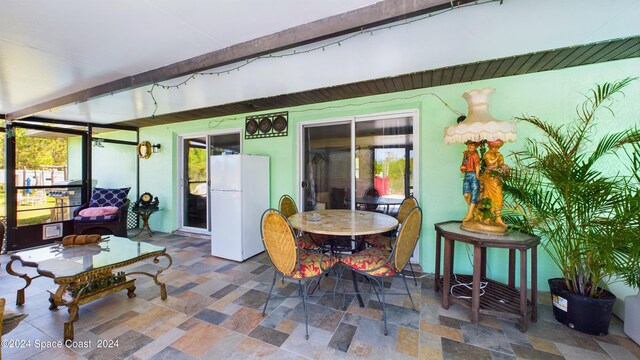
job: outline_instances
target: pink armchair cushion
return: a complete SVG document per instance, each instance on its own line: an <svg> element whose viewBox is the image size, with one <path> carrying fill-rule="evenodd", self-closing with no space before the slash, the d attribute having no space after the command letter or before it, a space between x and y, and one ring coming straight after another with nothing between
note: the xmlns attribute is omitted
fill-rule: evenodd
<svg viewBox="0 0 640 360"><path fill-rule="evenodd" d="M112 206L107 206L103 207L92 207L84 209L79 212L79 215L83 217L92 217L109 215L116 214L118 210L118 207Z"/></svg>

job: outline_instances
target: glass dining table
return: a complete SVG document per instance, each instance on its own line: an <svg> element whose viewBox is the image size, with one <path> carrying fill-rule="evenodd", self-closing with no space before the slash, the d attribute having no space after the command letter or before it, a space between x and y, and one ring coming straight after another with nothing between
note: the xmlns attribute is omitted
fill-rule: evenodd
<svg viewBox="0 0 640 360"><path fill-rule="evenodd" d="M356 241L356 246L350 250L352 252L360 251L364 243L360 241L361 236L382 233L395 229L398 225L398 220L391 216L375 212L355 210L336 210L307 211L295 214L288 218L291 225L295 229L313 234L321 234L325 235L350 237ZM357 280L355 271L352 274L353 283L360 306L364 308L364 303L359 293Z"/></svg>

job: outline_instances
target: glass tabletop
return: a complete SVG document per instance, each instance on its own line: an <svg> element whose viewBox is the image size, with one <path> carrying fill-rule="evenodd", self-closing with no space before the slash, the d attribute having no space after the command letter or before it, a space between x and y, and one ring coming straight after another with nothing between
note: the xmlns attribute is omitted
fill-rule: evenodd
<svg viewBox="0 0 640 360"><path fill-rule="evenodd" d="M37 263L38 270L51 273L57 278L77 276L86 271L119 264L154 253L164 253L167 249L143 242L133 241L127 238L110 236L98 244L65 247L59 244L23 251L14 253L11 257L18 258L23 261Z"/></svg>

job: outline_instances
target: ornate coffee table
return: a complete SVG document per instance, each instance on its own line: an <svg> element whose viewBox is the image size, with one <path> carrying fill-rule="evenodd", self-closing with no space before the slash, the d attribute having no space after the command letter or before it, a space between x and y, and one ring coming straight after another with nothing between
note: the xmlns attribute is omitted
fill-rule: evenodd
<svg viewBox="0 0 640 360"><path fill-rule="evenodd" d="M165 248L142 242L137 242L121 237L111 236L98 244L64 247L58 244L19 252L12 254L6 268L8 274L20 277L26 281L26 285L17 291L16 305L20 306L25 303L25 289L30 285L32 280L41 277L50 277L59 288L50 295L50 311L62 305L68 307L69 316L64 325L64 340L73 340L74 336L73 323L78 320L78 312L79 306L127 288L129 297L135 297L135 278L129 278L130 275L145 275L151 277L160 288L161 300L167 299L166 286L158 280L158 276L172 265L172 258L166 252ZM156 265L163 256L168 260L168 264L154 274L140 271L113 273L113 271L150 258ZM39 275L33 276L16 272L11 266L18 260L22 266L35 268Z"/></svg>

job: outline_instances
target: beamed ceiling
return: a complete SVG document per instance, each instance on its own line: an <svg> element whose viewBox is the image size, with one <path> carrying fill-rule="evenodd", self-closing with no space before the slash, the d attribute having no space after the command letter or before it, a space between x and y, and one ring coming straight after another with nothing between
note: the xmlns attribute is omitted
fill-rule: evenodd
<svg viewBox="0 0 640 360"><path fill-rule="evenodd" d="M461 83L554 70L618 60L640 57L640 36L583 45L550 50L509 57L406 74L393 77L382 78L276 96L256 99L157 116L153 118L147 117L123 122L119 125L143 127L193 120L255 112L340 100Z"/></svg>

